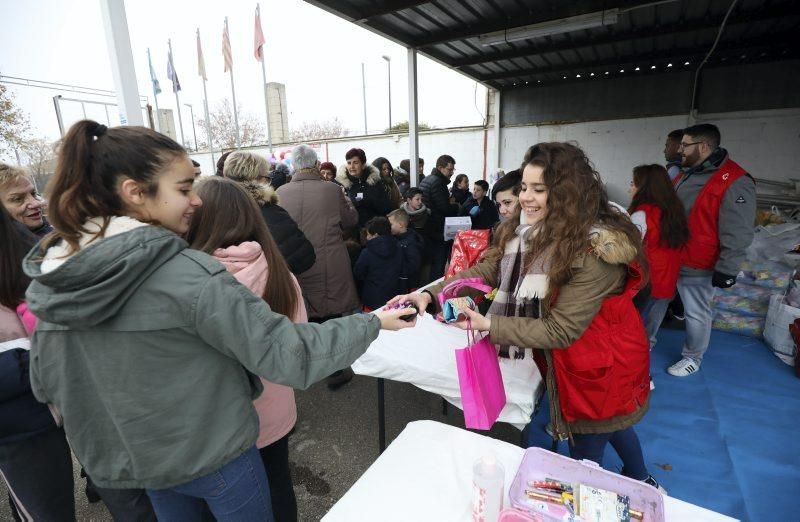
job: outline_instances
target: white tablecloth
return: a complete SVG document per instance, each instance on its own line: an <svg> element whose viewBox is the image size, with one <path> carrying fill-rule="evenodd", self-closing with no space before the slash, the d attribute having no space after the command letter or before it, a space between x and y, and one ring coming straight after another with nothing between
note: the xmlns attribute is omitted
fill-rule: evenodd
<svg viewBox="0 0 800 522"><path fill-rule="evenodd" d="M477 459L491 451L505 467L505 506L509 506L507 493L525 451L516 446L457 428L432 421L418 421L410 423L344 496L339 500L322 520L326 522L391 521L405 522L434 521L471 521L472 466ZM721 522L735 520L725 516L671 497L665 497L665 512L667 522Z"/></svg>
<svg viewBox="0 0 800 522"><path fill-rule="evenodd" d="M454 350L467 346L467 335L465 331L438 322L428 313L417 320L416 326L395 332L382 331L365 354L352 365L353 371L358 374L410 383L424 390L441 395L449 402L461 408L460 396ZM524 360L501 359L500 364L508 402L497 420L513 424L521 430L529 421L535 405L534 396L541 395L542 377L529 352Z"/></svg>

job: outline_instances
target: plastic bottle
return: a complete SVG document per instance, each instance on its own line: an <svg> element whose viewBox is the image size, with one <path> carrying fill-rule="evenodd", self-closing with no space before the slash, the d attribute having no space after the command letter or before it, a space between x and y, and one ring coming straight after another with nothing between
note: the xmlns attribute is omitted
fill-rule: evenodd
<svg viewBox="0 0 800 522"><path fill-rule="evenodd" d="M504 486L505 470L493 454L488 454L479 459L473 466L473 489L472 522L496 522L503 507Z"/></svg>

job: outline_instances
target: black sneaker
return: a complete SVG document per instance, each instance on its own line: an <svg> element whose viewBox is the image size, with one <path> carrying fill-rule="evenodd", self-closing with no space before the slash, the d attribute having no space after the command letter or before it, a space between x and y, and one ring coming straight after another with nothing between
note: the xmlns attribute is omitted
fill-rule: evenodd
<svg viewBox="0 0 800 522"><path fill-rule="evenodd" d="M652 475L648 475L648 477L647 478L643 480L643 482L650 485L654 487L661 493L664 495L667 495L667 492Z"/></svg>
<svg viewBox="0 0 800 522"><path fill-rule="evenodd" d="M336 390L340 388L344 385L352 380L354 373L350 367L336 372L331 375L327 378L327 384L328 388L332 390Z"/></svg>

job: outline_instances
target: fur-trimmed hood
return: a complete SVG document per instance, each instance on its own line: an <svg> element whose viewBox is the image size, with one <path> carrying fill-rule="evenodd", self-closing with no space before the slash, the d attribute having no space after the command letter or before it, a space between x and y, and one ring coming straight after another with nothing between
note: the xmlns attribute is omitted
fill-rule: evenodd
<svg viewBox="0 0 800 522"><path fill-rule="evenodd" d="M253 197L260 207L269 204L278 205L278 197L275 191L271 186L263 185L253 181L240 182L240 185Z"/></svg>
<svg viewBox="0 0 800 522"><path fill-rule="evenodd" d="M345 189L349 190L352 186L352 182L347 170L347 165L343 163L337 170L336 177L336 181L340 183ZM367 165L365 169L367 173L366 182L369 185L375 185L381 182L381 178L380 171L372 165Z"/></svg>
<svg viewBox="0 0 800 522"><path fill-rule="evenodd" d="M637 252L636 246L632 243L626 234L619 230L610 229L597 226L590 231L591 248L594 254L607 263L619 265L626 265L635 260Z"/></svg>

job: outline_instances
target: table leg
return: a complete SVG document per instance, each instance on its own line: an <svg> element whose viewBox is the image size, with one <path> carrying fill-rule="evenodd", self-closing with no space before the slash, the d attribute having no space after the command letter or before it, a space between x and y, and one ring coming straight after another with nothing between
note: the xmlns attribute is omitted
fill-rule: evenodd
<svg viewBox="0 0 800 522"><path fill-rule="evenodd" d="M384 390L384 378L377 378L378 396L378 415L379 437L379 453L383 453L386 447L386 428Z"/></svg>

